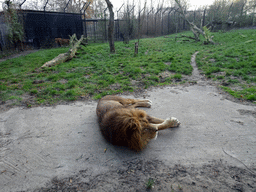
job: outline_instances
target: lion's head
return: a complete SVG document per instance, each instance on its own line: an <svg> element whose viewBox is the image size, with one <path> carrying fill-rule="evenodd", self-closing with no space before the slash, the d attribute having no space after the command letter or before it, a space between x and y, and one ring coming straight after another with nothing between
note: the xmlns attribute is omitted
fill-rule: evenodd
<svg viewBox="0 0 256 192"><path fill-rule="evenodd" d="M122 126L124 129L128 146L129 147L137 151L141 150L146 146L149 141L157 136L157 131L158 131L157 127L153 125L148 122L146 112L142 110L135 109L129 111L130 113L120 115L120 118L119 118L123 125Z"/></svg>

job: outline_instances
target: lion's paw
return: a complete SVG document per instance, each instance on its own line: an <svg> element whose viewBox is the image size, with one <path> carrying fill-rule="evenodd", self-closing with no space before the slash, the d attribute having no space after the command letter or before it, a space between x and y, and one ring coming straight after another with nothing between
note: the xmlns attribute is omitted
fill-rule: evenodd
<svg viewBox="0 0 256 192"><path fill-rule="evenodd" d="M177 127L181 124L177 118L173 117L169 118L165 120L168 121L169 126L172 127Z"/></svg>
<svg viewBox="0 0 256 192"><path fill-rule="evenodd" d="M149 109L152 105L152 101L150 100L145 100L147 99L144 100L142 101L147 103L147 106Z"/></svg>

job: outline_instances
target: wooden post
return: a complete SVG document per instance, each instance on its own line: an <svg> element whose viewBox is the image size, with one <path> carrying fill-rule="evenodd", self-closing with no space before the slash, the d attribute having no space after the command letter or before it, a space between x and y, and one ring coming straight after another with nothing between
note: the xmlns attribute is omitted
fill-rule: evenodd
<svg viewBox="0 0 256 192"><path fill-rule="evenodd" d="M135 42L135 49L134 56L136 57L138 54L138 42Z"/></svg>

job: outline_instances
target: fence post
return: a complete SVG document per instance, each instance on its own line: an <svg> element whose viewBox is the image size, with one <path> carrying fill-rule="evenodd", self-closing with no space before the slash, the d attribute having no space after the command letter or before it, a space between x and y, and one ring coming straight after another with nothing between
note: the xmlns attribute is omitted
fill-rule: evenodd
<svg viewBox="0 0 256 192"><path fill-rule="evenodd" d="M117 12L117 35L116 36L118 41L120 38L120 28L118 14L119 12L124 5L124 3L123 3Z"/></svg>
<svg viewBox="0 0 256 192"><path fill-rule="evenodd" d="M80 14L82 26L82 28L83 32L82 30L83 35L85 35L84 26L84 22L82 16L83 16L82 11L84 8L87 2L85 2L83 6L80 10ZM48 3L48 0L47 1Z"/></svg>
<svg viewBox="0 0 256 192"><path fill-rule="evenodd" d="M20 4L19 5L20 10L21 8L21 6L27 1L25 0ZM48 1L47 0L47 2L48 2ZM46 2L46 4L47 4L47 3Z"/></svg>
<svg viewBox="0 0 256 192"><path fill-rule="evenodd" d="M105 30L105 41L109 40L107 38L107 26L106 28L107 24L106 13L107 8L105 8L104 11L104 16L105 26L104 24L105 28L104 26Z"/></svg>
<svg viewBox="0 0 256 192"><path fill-rule="evenodd" d="M157 27L156 24L157 16L158 12L163 8L159 8L156 13L155 16L155 37L156 35L156 31Z"/></svg>
<svg viewBox="0 0 256 192"><path fill-rule="evenodd" d="M153 11L153 7L147 14L147 37L149 35L148 32L148 18L151 11Z"/></svg>
<svg viewBox="0 0 256 192"><path fill-rule="evenodd" d="M47 0L45 5L44 6L44 13L45 11L45 10L49 0Z"/></svg>
<svg viewBox="0 0 256 192"><path fill-rule="evenodd" d="M67 8L70 1L71 0L69 0L64 9L64 14L66 9Z"/></svg>
<svg viewBox="0 0 256 192"><path fill-rule="evenodd" d="M170 21L171 17L170 19L170 14L173 10L173 8L171 8L171 9L168 13L168 34L170 34Z"/></svg>
<svg viewBox="0 0 256 192"><path fill-rule="evenodd" d="M86 17L85 13L91 2L90 1L84 10L84 29L85 29L84 33L85 31L84 35L86 39L86 43L88 43L87 29L86 18Z"/></svg>
<svg viewBox="0 0 256 192"><path fill-rule="evenodd" d="M253 19L252 21L252 25L253 27L256 23L255 22L255 6L252 14Z"/></svg>
<svg viewBox="0 0 256 192"><path fill-rule="evenodd" d="M129 30L134 29L133 28L133 24L134 16L134 11L135 5L133 5L133 7L130 12L133 11L132 18L131 16L132 19L130 24L131 24L129 28ZM132 36L133 31L134 30L130 31L129 31L129 40L131 35ZM131 32L131 34L130 33Z"/></svg>
<svg viewBox="0 0 256 192"><path fill-rule="evenodd" d="M146 8L144 7L143 9L139 11L139 15L138 18L139 16L138 21L138 39L140 39L140 16L141 12Z"/></svg>
<svg viewBox="0 0 256 192"><path fill-rule="evenodd" d="M166 8L162 13L162 36L164 34L163 25L164 17L164 13L170 8Z"/></svg>

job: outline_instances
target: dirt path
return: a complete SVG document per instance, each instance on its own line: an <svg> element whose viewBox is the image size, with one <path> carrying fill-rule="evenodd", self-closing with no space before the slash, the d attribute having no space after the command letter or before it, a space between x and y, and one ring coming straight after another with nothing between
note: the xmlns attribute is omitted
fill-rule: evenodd
<svg viewBox="0 0 256 192"><path fill-rule="evenodd" d="M39 50L29 50L27 51L23 51L17 54L14 54L1 59L0 58L0 63L7 60L7 59L16 58L22 56L24 56L31 53L37 52Z"/></svg>
<svg viewBox="0 0 256 192"><path fill-rule="evenodd" d="M224 95L210 82L204 81L204 77L200 75L195 63L196 53L191 58L191 64L194 68L191 78L198 82L192 86L183 86L154 88L144 93L140 98L147 98L153 101L153 106L149 109L145 109L149 114L162 118L173 116L178 118L183 124L178 128L159 132L158 139L151 141L147 147L141 153L136 153L126 148L114 146L105 141L99 132L95 110L97 101L78 102L68 105L60 105L53 107L39 107L27 109L19 108L13 108L0 114L0 191L6 192L21 191L108 191L195 191L256 191L256 145L255 141L256 133L256 107L244 105L226 100ZM149 180L153 180L153 186L150 190L146 188L146 182L149 186ZM133 97L131 94L123 97Z"/></svg>

